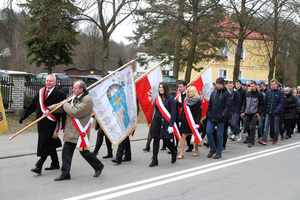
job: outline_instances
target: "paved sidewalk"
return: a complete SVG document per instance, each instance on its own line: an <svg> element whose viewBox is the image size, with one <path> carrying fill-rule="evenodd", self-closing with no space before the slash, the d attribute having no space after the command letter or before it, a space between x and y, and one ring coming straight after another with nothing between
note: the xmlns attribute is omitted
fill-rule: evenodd
<svg viewBox="0 0 300 200"><path fill-rule="evenodd" d="M37 144L37 132L23 132L14 138L10 140L9 139L13 134L5 134L0 135L0 145L2 149L2 151L0 151L0 159L18 156L20 156L36 154ZM149 129L146 124L138 124L137 128L133 137L130 138L131 141L144 140L147 138L148 131ZM92 150L94 146L96 141L97 134L94 128L91 130L90 137L90 141ZM62 132L60 132L59 136L62 141ZM58 148L59 152L63 148ZM105 141L104 139L104 144L102 145L105 145Z"/></svg>

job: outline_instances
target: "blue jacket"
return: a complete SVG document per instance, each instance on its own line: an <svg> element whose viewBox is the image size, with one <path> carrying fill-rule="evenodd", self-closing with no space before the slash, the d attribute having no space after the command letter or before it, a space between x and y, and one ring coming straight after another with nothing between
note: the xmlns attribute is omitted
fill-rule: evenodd
<svg viewBox="0 0 300 200"><path fill-rule="evenodd" d="M239 90L233 89L234 90L230 93L231 97L231 114L236 113L240 113L241 109L241 100L240 93L237 91Z"/></svg>
<svg viewBox="0 0 300 200"><path fill-rule="evenodd" d="M211 94L208 107L207 114L207 119L213 122L224 122L226 118L228 118L230 113L231 107L231 96L226 87L222 88L224 89L218 90L214 90Z"/></svg>
<svg viewBox="0 0 300 200"><path fill-rule="evenodd" d="M265 108L266 114L273 115L278 115L282 114L283 108L284 108L285 100L284 95L282 91L278 89L270 89L266 92L265 103Z"/></svg>

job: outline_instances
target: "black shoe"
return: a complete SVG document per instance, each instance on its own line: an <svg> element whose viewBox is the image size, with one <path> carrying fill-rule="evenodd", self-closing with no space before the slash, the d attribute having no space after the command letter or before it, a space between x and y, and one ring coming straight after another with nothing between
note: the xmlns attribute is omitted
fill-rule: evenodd
<svg viewBox="0 0 300 200"><path fill-rule="evenodd" d="M248 143L250 142L248 137L243 143L247 144Z"/></svg>
<svg viewBox="0 0 300 200"><path fill-rule="evenodd" d="M185 151L188 152L192 152L193 148L190 148L190 147Z"/></svg>
<svg viewBox="0 0 300 200"><path fill-rule="evenodd" d="M31 170L31 171L40 175L41 175L41 168L34 167L36 168L32 169Z"/></svg>
<svg viewBox="0 0 300 200"><path fill-rule="evenodd" d="M166 153L170 154L173 152L169 151Z"/></svg>
<svg viewBox="0 0 300 200"><path fill-rule="evenodd" d="M171 163L175 163L177 159L177 151L174 151L172 155Z"/></svg>
<svg viewBox="0 0 300 200"><path fill-rule="evenodd" d="M209 148L209 143L203 143L204 146L208 148Z"/></svg>
<svg viewBox="0 0 300 200"><path fill-rule="evenodd" d="M111 160L112 162L117 164L121 164L121 161L117 160L118 159L115 159Z"/></svg>
<svg viewBox="0 0 300 200"><path fill-rule="evenodd" d="M104 159L108 158L112 158L113 156L113 155L108 153L106 156L103 156Z"/></svg>
<svg viewBox="0 0 300 200"><path fill-rule="evenodd" d="M158 160L156 159L152 159L152 161L149 166L150 167L158 166Z"/></svg>
<svg viewBox="0 0 300 200"><path fill-rule="evenodd" d="M142 150L147 151L149 152L150 150L150 145L146 144L145 148Z"/></svg>
<svg viewBox="0 0 300 200"><path fill-rule="evenodd" d="M51 165L50 167L46 167L45 170L51 170L60 169L60 166L53 166Z"/></svg>
<svg viewBox="0 0 300 200"><path fill-rule="evenodd" d="M166 150L166 146L163 145L161 149L159 150Z"/></svg>
<svg viewBox="0 0 300 200"><path fill-rule="evenodd" d="M122 162L124 162L131 161L131 157L129 158L124 157L122 160Z"/></svg>
<svg viewBox="0 0 300 200"><path fill-rule="evenodd" d="M250 142L248 144L249 149L250 147L251 149L254 145L254 143Z"/></svg>
<svg viewBox="0 0 300 200"><path fill-rule="evenodd" d="M285 139L287 139L291 138L291 136L286 135Z"/></svg>

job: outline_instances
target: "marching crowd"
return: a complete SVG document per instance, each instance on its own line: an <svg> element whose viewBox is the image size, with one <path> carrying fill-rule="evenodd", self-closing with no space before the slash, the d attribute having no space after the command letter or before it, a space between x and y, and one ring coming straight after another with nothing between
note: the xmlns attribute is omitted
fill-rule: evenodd
<svg viewBox="0 0 300 200"><path fill-rule="evenodd" d="M159 93L154 102L154 108L146 145L143 151L150 151L151 141L153 140L152 153L152 160L149 167L154 167L158 165L158 156L160 141L164 141L161 150L169 148L171 156L171 163L175 163L177 159L184 159L184 153L194 151L193 156L199 156L199 145L204 145L209 148L208 158L220 159L225 151L228 138L234 141L242 141L242 132L248 134L244 141L251 149L256 143L256 138L258 144L265 145L269 142L276 146L277 141L291 138L296 128L300 131L300 89L285 87L275 79L271 80L271 89L267 89L265 83L257 83L253 81L248 85L244 84L239 80L234 83L230 81L226 84L223 77L219 77L213 84L206 113L202 112L202 102L195 86L187 87L187 81L180 81L178 87L178 94L175 99L169 92L169 87L167 83L161 82L158 89ZM93 109L93 103L84 82L80 81L74 82L73 91L76 97L67 102L64 94L55 88L56 80L53 75L48 75L46 79L46 86L41 89L21 115L19 122L20 123L33 112L37 109L37 119L44 115L46 117L38 122L38 149L37 154L40 158L31 171L40 175L42 171L43 164L49 155L52 161L50 166L44 170L51 170L60 169L56 148L62 145L57 133L60 128L60 120L64 128L61 175L53 180L58 181L71 179L70 171L74 150L78 149L83 158L91 165L95 172L93 176L98 177L102 172L104 166L97 157L104 136L107 144L107 155L102 158L113 158L111 143L100 126L96 124L98 132L95 148L93 152L81 144L88 142L89 132L91 125L91 117ZM128 135L119 146L113 163L120 164L126 161L131 161L131 149ZM200 141L207 136L208 143ZM186 142L189 149L184 151ZM180 148L177 147L180 139ZM55 111L52 115L51 110Z"/></svg>

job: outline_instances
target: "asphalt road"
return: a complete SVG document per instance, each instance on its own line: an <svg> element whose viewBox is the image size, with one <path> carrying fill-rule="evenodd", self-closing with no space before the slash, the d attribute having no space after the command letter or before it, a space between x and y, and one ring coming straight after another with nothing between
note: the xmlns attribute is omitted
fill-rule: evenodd
<svg viewBox="0 0 300 200"><path fill-rule="evenodd" d="M171 156L165 151L159 151L159 166L151 168L147 167L151 163L152 151L143 153L142 149L145 145L146 140L141 137L131 142L132 152L132 161L117 165L111 162L111 159L101 159L106 153L106 148L102 146L99 157L105 166L101 176L96 178L92 177L94 172L85 160L80 156L79 152L75 151L71 171L72 180L57 182L53 180L60 174L60 170L42 171L42 175L38 176L30 171L38 159L36 155L27 153L23 155L0 157L0 199L41 199L45 200L60 199L128 199L132 200L149 199L210 199L214 200L219 199L260 199L264 200L285 199L300 199L299 185L300 163L299 151L300 145L300 134L295 134L291 139L279 142L276 146L269 143L266 147L256 143L253 148L249 148L241 142L229 141L227 145L227 151L223 154L223 158L218 160L205 158L209 150L201 145L199 156L193 158L192 153L185 153L184 159L178 161L174 164L170 164ZM43 167L50 166L50 159L48 159ZM1 150L7 152L8 147ZM1 136L1 140L5 139Z"/></svg>

